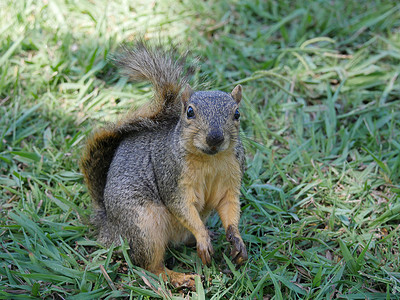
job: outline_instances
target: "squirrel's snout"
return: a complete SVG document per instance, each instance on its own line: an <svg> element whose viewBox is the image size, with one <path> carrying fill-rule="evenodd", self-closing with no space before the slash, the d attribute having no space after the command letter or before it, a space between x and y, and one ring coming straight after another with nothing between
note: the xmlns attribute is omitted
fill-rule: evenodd
<svg viewBox="0 0 400 300"><path fill-rule="evenodd" d="M206 142L209 147L216 147L220 146L223 142L224 140L224 136L222 131L218 130L213 130L208 134L206 138Z"/></svg>

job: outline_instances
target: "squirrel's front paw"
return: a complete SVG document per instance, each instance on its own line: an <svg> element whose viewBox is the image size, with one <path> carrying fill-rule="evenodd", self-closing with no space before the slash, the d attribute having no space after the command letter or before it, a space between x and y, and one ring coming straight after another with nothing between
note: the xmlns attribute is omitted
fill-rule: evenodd
<svg viewBox="0 0 400 300"><path fill-rule="evenodd" d="M240 265L245 261L248 259L247 251L245 246L242 240L236 237L235 236L234 241L232 244L231 256L235 264Z"/></svg>
<svg viewBox="0 0 400 300"><path fill-rule="evenodd" d="M202 242L197 242L197 251L198 255L201 259L203 263L209 265L211 262L211 258L214 253L213 247L212 246L211 239L208 237L209 238Z"/></svg>
<svg viewBox="0 0 400 300"><path fill-rule="evenodd" d="M227 239L230 243L232 247L231 254L230 254L235 264L240 265L245 261L248 259L247 251L243 241L238 232L235 232L231 226L229 226L227 232Z"/></svg>

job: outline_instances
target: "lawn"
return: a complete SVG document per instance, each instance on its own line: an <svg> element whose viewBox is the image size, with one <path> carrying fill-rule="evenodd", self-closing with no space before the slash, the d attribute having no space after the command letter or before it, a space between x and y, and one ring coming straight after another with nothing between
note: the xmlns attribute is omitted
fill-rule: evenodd
<svg viewBox="0 0 400 300"><path fill-rule="evenodd" d="M393 1L291 1L287 0L257 1L246 0L228 1L155 1L1 0L0 8L0 299L44 298L49 299L148 298L236 299L400 299L400 78L400 5ZM213 242L215 253L211 267L203 266L194 249L187 246L168 250L166 264L175 270L200 273L204 279L197 281L197 291L178 290L132 265L127 254L127 245L108 249L97 243L94 230L89 223L91 204L78 164L86 138L94 128L123 116L125 112L149 99L152 90L148 84L128 82L108 60L121 43L132 41L137 35L166 44L175 43L182 52L190 50L189 57L198 65L191 84L197 89L215 89L230 91L238 82L244 87L244 99L241 105L241 135L246 148L246 170L241 191L242 214L240 228L250 258L244 266L236 268L229 259L229 247L218 216L211 216L207 226L216 233Z"/></svg>

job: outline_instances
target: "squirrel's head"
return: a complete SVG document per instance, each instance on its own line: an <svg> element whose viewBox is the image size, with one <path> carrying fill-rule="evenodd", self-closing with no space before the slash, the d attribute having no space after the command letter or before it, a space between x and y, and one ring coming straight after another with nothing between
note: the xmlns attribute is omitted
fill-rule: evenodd
<svg viewBox="0 0 400 300"><path fill-rule="evenodd" d="M202 91L194 92L188 84L182 94L182 110L181 119L183 143L186 150L192 153L197 154L215 155L228 149L232 149L237 143L239 136L239 129L240 117L239 106L242 96L242 89L241 85L237 85L230 94L219 91Z"/></svg>

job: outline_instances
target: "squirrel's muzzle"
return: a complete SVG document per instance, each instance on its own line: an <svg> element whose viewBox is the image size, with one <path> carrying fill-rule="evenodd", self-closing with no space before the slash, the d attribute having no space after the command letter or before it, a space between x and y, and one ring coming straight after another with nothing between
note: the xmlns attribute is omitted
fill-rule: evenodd
<svg viewBox="0 0 400 300"><path fill-rule="evenodd" d="M213 130L207 135L206 140L206 142L209 147L219 147L224 141L224 136L222 131L218 130Z"/></svg>

